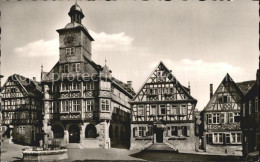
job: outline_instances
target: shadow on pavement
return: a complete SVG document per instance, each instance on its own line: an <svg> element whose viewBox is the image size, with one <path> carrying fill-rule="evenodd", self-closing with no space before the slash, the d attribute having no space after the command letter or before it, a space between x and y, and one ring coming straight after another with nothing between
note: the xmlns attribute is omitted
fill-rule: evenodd
<svg viewBox="0 0 260 162"><path fill-rule="evenodd" d="M147 150L143 150L139 152L134 154L129 155L129 156L149 161L194 161L192 162L199 161L222 161L220 162L227 161L246 161L242 158L244 157L232 156L226 156L210 155L206 155L194 154L180 153L167 151L159 150L161 151L157 151L151 150L153 151Z"/></svg>

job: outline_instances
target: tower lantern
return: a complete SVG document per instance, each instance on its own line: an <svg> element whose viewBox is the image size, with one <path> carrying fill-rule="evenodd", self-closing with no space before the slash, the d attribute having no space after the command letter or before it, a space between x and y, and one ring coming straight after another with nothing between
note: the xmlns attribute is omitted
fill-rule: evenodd
<svg viewBox="0 0 260 162"><path fill-rule="evenodd" d="M80 7L77 3L77 1L70 9L69 13L68 14L71 18L71 23L75 23L74 22L81 24L81 19L85 18L84 17L84 15L81 8Z"/></svg>

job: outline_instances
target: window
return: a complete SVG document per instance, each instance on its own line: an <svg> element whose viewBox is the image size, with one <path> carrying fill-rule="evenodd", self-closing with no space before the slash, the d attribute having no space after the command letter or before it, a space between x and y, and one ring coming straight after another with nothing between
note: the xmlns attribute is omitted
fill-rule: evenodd
<svg viewBox="0 0 260 162"><path fill-rule="evenodd" d="M218 144L222 144L223 142L223 134L221 133L214 133L213 136L213 143Z"/></svg>
<svg viewBox="0 0 260 162"><path fill-rule="evenodd" d="M156 105L151 105L150 111L150 115L156 115L157 113L157 109Z"/></svg>
<svg viewBox="0 0 260 162"><path fill-rule="evenodd" d="M73 100L72 103L72 111L80 111L80 104L79 100Z"/></svg>
<svg viewBox="0 0 260 162"><path fill-rule="evenodd" d="M53 103L53 111L54 113L59 112L59 102L55 101Z"/></svg>
<svg viewBox="0 0 260 162"><path fill-rule="evenodd" d="M138 105L138 116L144 116L144 106L142 105Z"/></svg>
<svg viewBox="0 0 260 162"><path fill-rule="evenodd" d="M63 73L68 73L68 64L62 64L64 65L60 65L60 69L61 67L60 72Z"/></svg>
<svg viewBox="0 0 260 162"><path fill-rule="evenodd" d="M249 116L252 112L252 104L250 100L249 103Z"/></svg>
<svg viewBox="0 0 260 162"><path fill-rule="evenodd" d="M230 144L231 140L230 138L230 134L225 134L225 142L226 144Z"/></svg>
<svg viewBox="0 0 260 162"><path fill-rule="evenodd" d="M76 72L80 72L80 63L76 63Z"/></svg>
<svg viewBox="0 0 260 162"><path fill-rule="evenodd" d="M256 96L255 101L255 112L258 112L258 98Z"/></svg>
<svg viewBox="0 0 260 162"><path fill-rule="evenodd" d="M86 103L85 111L93 111L94 103L94 101L92 100L87 100Z"/></svg>
<svg viewBox="0 0 260 162"><path fill-rule="evenodd" d="M69 102L67 101L62 101L62 112L68 112L69 110Z"/></svg>
<svg viewBox="0 0 260 162"><path fill-rule="evenodd" d="M160 105L160 115L165 115L166 113L166 106L164 105Z"/></svg>
<svg viewBox="0 0 260 162"><path fill-rule="evenodd" d="M225 123L226 122L225 119L225 113L221 113L220 116L221 114L221 123Z"/></svg>
<svg viewBox="0 0 260 162"><path fill-rule="evenodd" d="M240 113L234 113L234 122L240 122Z"/></svg>
<svg viewBox="0 0 260 162"><path fill-rule="evenodd" d="M110 109L110 101L107 99L101 99L101 105L102 111L109 111Z"/></svg>
<svg viewBox="0 0 260 162"><path fill-rule="evenodd" d="M77 83L73 82L72 85L72 90L80 90L80 83Z"/></svg>
<svg viewBox="0 0 260 162"><path fill-rule="evenodd" d="M69 90L69 84L63 83L61 83L61 89L62 91L66 91Z"/></svg>
<svg viewBox="0 0 260 162"><path fill-rule="evenodd" d="M231 143L234 144L240 144L241 142L241 133L231 133L232 138L231 139Z"/></svg>
<svg viewBox="0 0 260 162"><path fill-rule="evenodd" d="M21 134L25 134L25 126L19 126L18 129L18 133Z"/></svg>
<svg viewBox="0 0 260 162"><path fill-rule="evenodd" d="M147 136L153 136L153 133L152 126L148 126Z"/></svg>
<svg viewBox="0 0 260 162"><path fill-rule="evenodd" d="M186 136L187 136L187 126L181 126L181 135Z"/></svg>
<svg viewBox="0 0 260 162"><path fill-rule="evenodd" d="M226 103L228 102L228 96L223 96L223 102Z"/></svg>
<svg viewBox="0 0 260 162"><path fill-rule="evenodd" d="M87 82L86 84L85 82L86 90L93 90L94 88L94 83L92 82Z"/></svg>
<svg viewBox="0 0 260 162"><path fill-rule="evenodd" d="M177 136L178 135L177 126L171 126L171 135L173 136Z"/></svg>
<svg viewBox="0 0 260 162"><path fill-rule="evenodd" d="M139 136L142 136L140 137L145 136L145 133L146 127L139 127Z"/></svg>
<svg viewBox="0 0 260 162"><path fill-rule="evenodd" d="M215 124L219 124L220 120L220 114L218 113L214 113L213 116L213 122L211 123Z"/></svg>
<svg viewBox="0 0 260 162"><path fill-rule="evenodd" d="M71 48L66 48L66 55L74 55L74 48L73 47Z"/></svg>
<svg viewBox="0 0 260 162"><path fill-rule="evenodd" d="M212 144L213 142L212 134L208 134L206 135L207 139L207 144Z"/></svg>
<svg viewBox="0 0 260 162"><path fill-rule="evenodd" d="M100 81L100 88L103 89L111 89L111 83L109 82L104 81Z"/></svg>
<svg viewBox="0 0 260 162"><path fill-rule="evenodd" d="M177 105L171 105L170 110L170 114L173 115L177 115Z"/></svg>
<svg viewBox="0 0 260 162"><path fill-rule="evenodd" d="M212 124L212 114L207 114L207 118L208 124Z"/></svg>
<svg viewBox="0 0 260 162"><path fill-rule="evenodd" d="M180 115L187 115L187 105L181 105L180 110Z"/></svg>
<svg viewBox="0 0 260 162"><path fill-rule="evenodd" d="M228 113L229 115L229 123L234 123L234 116L233 112Z"/></svg>

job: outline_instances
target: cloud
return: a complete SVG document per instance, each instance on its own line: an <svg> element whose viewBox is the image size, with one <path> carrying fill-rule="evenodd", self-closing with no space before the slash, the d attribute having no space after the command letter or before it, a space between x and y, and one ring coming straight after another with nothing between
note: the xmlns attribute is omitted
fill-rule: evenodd
<svg viewBox="0 0 260 162"><path fill-rule="evenodd" d="M131 37L127 35L123 32L119 33L108 34L104 32L97 33L93 31L90 31L90 33L96 41L92 44L94 52L125 52L130 50L134 47L132 46L134 38ZM43 39L35 41L36 42L31 42L23 46L15 48L14 51L17 54L21 56L28 57L50 56L60 55L59 54L59 41L57 37L56 39L48 40L43 40Z"/></svg>
<svg viewBox="0 0 260 162"><path fill-rule="evenodd" d="M93 46L93 48L91 48L95 51L102 52L106 51L105 52L115 51L122 52L130 50L132 47L132 45L134 38L131 37L125 34L124 32L112 34L108 34L104 32L97 33L93 31L90 30L90 34L92 35L95 40L96 41L92 44Z"/></svg>
<svg viewBox="0 0 260 162"><path fill-rule="evenodd" d="M211 77L219 76L223 76L224 77L226 73L230 73L231 75L240 76L245 74L245 70L244 68L232 65L225 62L206 62L200 59L198 60L185 59L187 58L177 61L168 60L162 61L167 65L165 66L170 65L169 68L175 73L183 77L187 77L187 75L193 79L196 78L200 78L207 79ZM150 66L155 66L159 63L154 63Z"/></svg>
<svg viewBox="0 0 260 162"><path fill-rule="evenodd" d="M58 39L48 40L46 41L42 39L43 40L38 40L34 42L29 43L24 46L15 48L14 51L17 54L24 57L33 57L46 56L50 56L59 55L59 44Z"/></svg>

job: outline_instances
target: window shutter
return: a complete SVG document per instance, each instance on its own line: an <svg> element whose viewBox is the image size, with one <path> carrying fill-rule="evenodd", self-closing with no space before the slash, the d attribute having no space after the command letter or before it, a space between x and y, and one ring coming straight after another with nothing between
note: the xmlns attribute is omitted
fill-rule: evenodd
<svg viewBox="0 0 260 162"><path fill-rule="evenodd" d="M225 113L221 113L220 116L221 118L220 123L225 123Z"/></svg>
<svg viewBox="0 0 260 162"><path fill-rule="evenodd" d="M138 136L137 127L134 127L133 130L133 137L137 137Z"/></svg>
<svg viewBox="0 0 260 162"><path fill-rule="evenodd" d="M190 136L190 126L187 126L187 136Z"/></svg>

